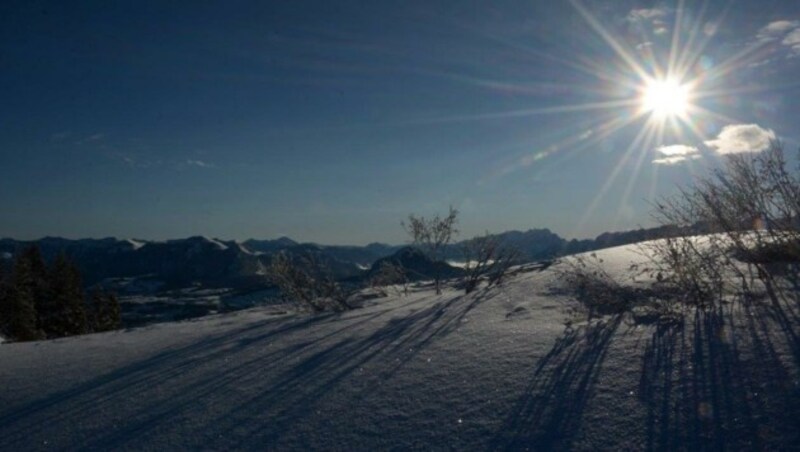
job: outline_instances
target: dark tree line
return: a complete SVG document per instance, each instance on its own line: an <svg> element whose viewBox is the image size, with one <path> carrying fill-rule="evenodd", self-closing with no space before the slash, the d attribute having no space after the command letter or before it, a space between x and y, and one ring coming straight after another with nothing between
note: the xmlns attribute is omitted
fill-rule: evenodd
<svg viewBox="0 0 800 452"><path fill-rule="evenodd" d="M12 263L0 260L0 331L8 340L25 341L54 338L113 330L120 327L121 319L120 305L115 294L99 288L93 289L88 297L83 288L80 273L74 263L64 254L59 255L48 267L37 246L31 246L18 253Z"/></svg>

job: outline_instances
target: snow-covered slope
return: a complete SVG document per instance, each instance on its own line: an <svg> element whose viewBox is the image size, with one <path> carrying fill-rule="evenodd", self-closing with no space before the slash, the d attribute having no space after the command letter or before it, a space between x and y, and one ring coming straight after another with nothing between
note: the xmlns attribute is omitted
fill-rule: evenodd
<svg viewBox="0 0 800 452"><path fill-rule="evenodd" d="M258 450L559 449L591 450L694 449L788 449L800 444L795 422L800 411L800 388L797 317L779 315L775 308L732 304L722 312L691 315L681 328L636 324L623 317L609 317L589 323L571 314L578 303L558 285L558 265L543 271L532 270L513 276L503 287L466 295L450 290L439 297L426 290L380 300L370 306L347 313L318 315L280 314L261 308L186 322L53 341L0 345L0 450L93 449L101 450L250 449ZM622 273L638 255L627 249L613 249L598 253L609 267ZM565 329L568 317L576 322Z"/></svg>

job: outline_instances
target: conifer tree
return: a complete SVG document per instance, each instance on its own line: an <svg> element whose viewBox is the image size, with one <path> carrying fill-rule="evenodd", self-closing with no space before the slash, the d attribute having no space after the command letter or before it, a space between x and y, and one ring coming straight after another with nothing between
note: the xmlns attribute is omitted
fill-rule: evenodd
<svg viewBox="0 0 800 452"><path fill-rule="evenodd" d="M8 318L8 309L7 305L9 302L8 298L10 295L10 272L4 259L0 259L0 335L8 336L7 328Z"/></svg>
<svg viewBox="0 0 800 452"><path fill-rule="evenodd" d="M90 327L93 332L100 332L109 331L117 329L121 326L121 308L117 296L112 292L97 287L91 291L87 313Z"/></svg>
<svg viewBox="0 0 800 452"><path fill-rule="evenodd" d="M43 304L43 308L40 315L40 322L49 337L61 337L86 333L88 331L86 314L84 306L84 294L79 273L74 265L63 252L54 261L49 272L50 286L50 296Z"/></svg>
<svg viewBox="0 0 800 452"><path fill-rule="evenodd" d="M40 333L37 328L36 313L32 289L32 272L26 260L17 255L11 274L0 282L0 327L5 335L11 339L21 341L35 340L40 338Z"/></svg>
<svg viewBox="0 0 800 452"><path fill-rule="evenodd" d="M40 251L39 247L35 245L31 245L23 250L18 256L30 270L29 290L32 295L37 315L37 324L39 329L44 329L40 321L43 316L48 301L51 296L49 284L49 279L48 270Z"/></svg>
<svg viewBox="0 0 800 452"><path fill-rule="evenodd" d="M7 283L7 282L10 277L10 269L6 261L7 260L0 257L0 285Z"/></svg>

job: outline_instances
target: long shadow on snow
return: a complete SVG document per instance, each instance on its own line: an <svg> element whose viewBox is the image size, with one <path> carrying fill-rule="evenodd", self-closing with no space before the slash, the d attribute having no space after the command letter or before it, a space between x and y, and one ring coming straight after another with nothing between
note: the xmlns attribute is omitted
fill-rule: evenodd
<svg viewBox="0 0 800 452"><path fill-rule="evenodd" d="M800 415L800 349L790 307L750 301L725 304L715 310L698 310L684 319L683 325L662 325L654 327L642 357L638 396L646 411L646 450L782 450L795 448L800 442L797 420ZM593 395L598 378L602 378L601 367L613 337L618 330L622 316L617 314L608 320L566 332L538 364L524 393L506 419L492 443L493 449L530 450L568 449L580 429L587 403ZM595 444L594 447L611 448L612 444Z"/></svg>
<svg viewBox="0 0 800 452"><path fill-rule="evenodd" d="M307 420L316 412L317 401L329 393L336 391L347 378L366 367L369 372L361 377L366 381L357 388L352 387L354 380L348 380L350 390L355 390L363 397L369 397L376 386L382 384L406 363L437 339L445 336L456 330L467 314L486 299L485 292L477 294L470 300L461 296L439 302L410 314L391 318L380 328L362 337L345 337L328 347L310 354L295 365L276 376L266 389L232 411L224 415L214 428L219 436L239 438L233 447L237 449L258 449L278 441L295 424L302 420ZM272 415L260 421L253 422L253 412L268 412ZM348 407L340 406L341 412L349 412ZM357 399L347 403L354 404L360 403Z"/></svg>
<svg viewBox="0 0 800 452"><path fill-rule="evenodd" d="M552 450L569 449L570 440L579 428L586 405L592 394L610 343L622 320L622 316L618 314L607 319L576 329L568 329L545 357L540 360L524 393L509 414L491 445L492 449L525 450Z"/></svg>
<svg viewBox="0 0 800 452"><path fill-rule="evenodd" d="M364 326L379 317L391 315L395 308L348 314L341 325L334 323L342 318L338 315L324 315L291 320L277 319L260 322L160 354L24 405L0 412L0 449L30 448L31 440L50 432L53 425L85 418L91 430L68 436L66 446L94 449L133 447L140 440L174 426L198 410L209 413L206 418L181 427L181 436L205 447L211 447L222 438L225 442L219 447L261 448L277 440L294 423L311 413L318 399L335 390L341 381L379 357L381 362L368 384L379 384L434 340L455 330L466 315L485 298L479 295L469 298L457 297L389 319L376 331ZM90 418L100 411L106 416L93 424ZM269 348L280 337L288 343L279 347ZM331 330L318 333L327 324L334 325ZM420 302L408 302L405 308Z"/></svg>
<svg viewBox="0 0 800 452"><path fill-rule="evenodd" d="M151 357L92 379L68 389L48 395L21 406L12 406L0 411L0 445L2 449L15 445L15 441L26 437L33 436L51 422L74 414L79 416L116 396L131 395L164 381L178 376L205 361L228 351L232 344L253 332L258 332L274 324L285 323L267 333L260 335L260 340L302 329L326 320L327 316L305 318L297 321L282 319L270 319L192 343L186 346L167 350Z"/></svg>
<svg viewBox="0 0 800 452"><path fill-rule="evenodd" d="M647 449L652 450L783 450L795 448L800 443L800 435L797 430L797 419L800 414L800 382L797 375L795 333L787 334L784 319L779 318L772 307L753 303L735 303L712 310L698 311L685 321L684 328L657 328L645 350L640 381L640 398L647 408Z"/></svg>
<svg viewBox="0 0 800 452"><path fill-rule="evenodd" d="M56 393L47 395L27 404L7 407L0 412L0 450L17 446L17 442L29 440L51 424L66 419L77 419L101 407L105 404L124 412L129 398L140 398L150 389L180 377L217 359L228 357L252 343L267 341L278 336L292 334L335 320L338 316L331 314L291 319L281 318L269 319L204 339L179 348L167 350L151 357ZM313 341L296 345L293 350L312 345ZM265 360L271 356L265 354L260 357ZM380 315L381 311L369 317Z"/></svg>

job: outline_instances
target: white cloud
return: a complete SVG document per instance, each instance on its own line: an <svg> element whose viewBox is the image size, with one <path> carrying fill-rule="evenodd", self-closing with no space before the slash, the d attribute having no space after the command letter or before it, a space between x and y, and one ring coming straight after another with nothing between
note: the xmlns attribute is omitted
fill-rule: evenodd
<svg viewBox="0 0 800 452"><path fill-rule="evenodd" d="M800 55L800 26L794 30L786 35L782 42L782 44L789 47L794 55Z"/></svg>
<svg viewBox="0 0 800 452"><path fill-rule="evenodd" d="M661 146L655 149L655 151L664 157L652 160L654 164L673 165L687 160L691 160L700 158L699 150L696 147L680 144L675 145Z"/></svg>
<svg viewBox="0 0 800 452"><path fill-rule="evenodd" d="M654 34L659 35L664 35L668 33L670 31L664 26L656 26L653 31Z"/></svg>
<svg viewBox="0 0 800 452"><path fill-rule="evenodd" d="M643 8L632 9L625 18L633 26L640 30L648 30L658 36L664 35L669 33L669 23L672 10L663 7Z"/></svg>
<svg viewBox="0 0 800 452"><path fill-rule="evenodd" d="M716 139L705 141L705 145L712 149L719 154L728 154L750 152L761 152L765 150L769 147L771 141L776 139L776 133L769 129L765 129L755 124L737 124L735 125L728 125L723 128Z"/></svg>
<svg viewBox="0 0 800 452"><path fill-rule="evenodd" d="M682 156L666 157L652 160L653 164L670 165L674 165L688 160L692 160L700 158L700 155L694 155L690 156Z"/></svg>
<svg viewBox="0 0 800 452"><path fill-rule="evenodd" d="M786 35L782 42L785 45L792 46L800 44L800 28L796 28L796 29Z"/></svg>
<svg viewBox="0 0 800 452"><path fill-rule="evenodd" d="M666 16L669 12L664 8L641 8L637 9L634 9L630 11L626 19L631 22L638 22L655 20Z"/></svg>
<svg viewBox="0 0 800 452"><path fill-rule="evenodd" d="M775 41L780 39L800 26L800 21L795 21L781 20L779 21L775 21L768 24L759 31L756 37L759 41L766 42Z"/></svg>
<svg viewBox="0 0 800 452"><path fill-rule="evenodd" d="M679 144L675 144L677 145L662 146L656 149L656 153L657 152L666 156L685 156L691 154L696 154L700 151L696 147L685 145Z"/></svg>
<svg viewBox="0 0 800 452"><path fill-rule="evenodd" d="M783 49L789 52L787 57L791 57L800 56L800 21L796 20L782 20L769 23L758 32L756 36L756 42L762 45L771 44L778 50Z"/></svg>

